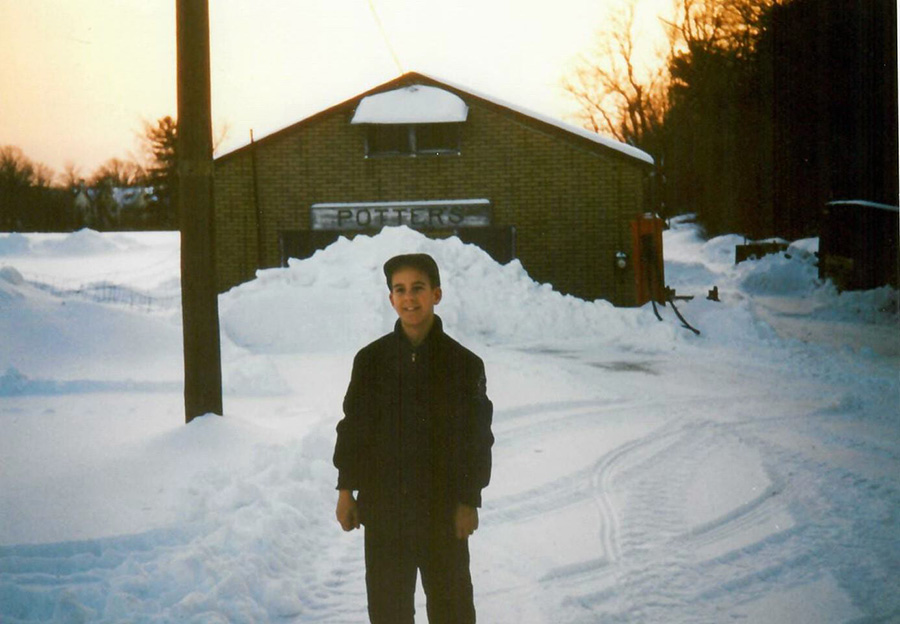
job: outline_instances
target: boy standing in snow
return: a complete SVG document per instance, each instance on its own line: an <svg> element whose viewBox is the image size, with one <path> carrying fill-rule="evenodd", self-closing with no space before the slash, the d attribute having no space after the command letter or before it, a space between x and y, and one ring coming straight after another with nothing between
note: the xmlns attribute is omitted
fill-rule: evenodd
<svg viewBox="0 0 900 624"><path fill-rule="evenodd" d="M393 257L383 265L391 303L399 318L393 331L365 347L356 356L343 406L345 416L338 424L334 463L339 472L337 518L345 532L365 524L365 557L369 617L373 624L413 624L416 575L420 571L430 624L466 624L476 622L469 565L468 537L477 529L482 490L490 481L492 403L487 397L483 360L444 333L440 318L433 313L442 296L438 266L428 254L409 254Z"/></svg>

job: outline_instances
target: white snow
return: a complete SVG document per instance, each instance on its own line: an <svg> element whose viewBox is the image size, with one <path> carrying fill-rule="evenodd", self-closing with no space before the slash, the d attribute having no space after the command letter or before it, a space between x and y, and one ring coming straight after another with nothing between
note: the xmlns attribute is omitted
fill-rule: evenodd
<svg viewBox="0 0 900 624"><path fill-rule="evenodd" d="M555 118L535 112L527 108L481 92L473 90L455 83L431 76L431 78L460 91L469 93L492 103L506 108L577 135L652 165L655 161L651 155L638 148L580 127L572 125Z"/></svg>
<svg viewBox="0 0 900 624"><path fill-rule="evenodd" d="M900 356L896 289L841 294L815 277L815 240L795 241L786 253L733 265L735 235L705 241L685 217L665 233L666 282L694 300L677 303L700 336L681 327L670 306L660 308L661 323L649 307L627 309L569 298L531 280L518 261L501 267L480 250L455 240L433 241L403 227L339 242L290 268L269 270L220 297L225 413L183 424L177 233L140 234L0 235L0 622L365 622L365 588L361 533L343 534L333 517L336 474L329 459L354 351L393 325L380 263L399 251L428 251L441 265L445 297L438 308L448 331L484 357L495 411L494 474L471 546L479 621L503 623L887 622L900 620ZM425 622L423 595L419 593L417 622ZM717 285L721 303L704 298Z"/></svg>
<svg viewBox="0 0 900 624"><path fill-rule="evenodd" d="M403 124L464 122L468 114L468 107L460 97L443 89L425 85L412 85L364 97L358 105L351 122L353 124Z"/></svg>
<svg viewBox="0 0 900 624"><path fill-rule="evenodd" d="M866 200L836 200L828 203L829 206L861 207L875 208L895 212L900 212L900 207L893 205L874 202Z"/></svg>

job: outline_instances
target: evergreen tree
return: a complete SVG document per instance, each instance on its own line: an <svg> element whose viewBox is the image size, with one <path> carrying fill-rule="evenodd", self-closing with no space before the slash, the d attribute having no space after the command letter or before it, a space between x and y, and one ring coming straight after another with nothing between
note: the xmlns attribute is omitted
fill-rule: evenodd
<svg viewBox="0 0 900 624"><path fill-rule="evenodd" d="M177 123L171 116L164 116L154 123L144 122L144 133L141 137L146 157L144 183L153 188L156 208L155 222L162 228L177 228L177 205L175 195L177 188Z"/></svg>

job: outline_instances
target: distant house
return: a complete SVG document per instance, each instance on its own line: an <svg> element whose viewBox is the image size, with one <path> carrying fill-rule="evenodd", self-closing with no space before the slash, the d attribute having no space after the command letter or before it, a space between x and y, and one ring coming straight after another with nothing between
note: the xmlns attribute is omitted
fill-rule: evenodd
<svg viewBox="0 0 900 624"><path fill-rule="evenodd" d="M74 189L73 207L77 221L87 226L99 229L120 228L140 228L145 226L153 219L156 200L151 187L114 187L108 186L88 187L83 183Z"/></svg>
<svg viewBox="0 0 900 624"><path fill-rule="evenodd" d="M257 269L285 265L289 257L305 258L342 236L376 232L383 227L403 224L437 237L453 235L482 247L501 263L517 257L535 280L551 283L559 291L587 299L603 298L619 305L637 305L647 300L647 262L652 260L656 284L663 282L660 228L647 226L648 184L654 159L640 150L419 73L409 73L225 155L215 161L215 211L218 287L222 291L254 277Z"/></svg>
<svg viewBox="0 0 900 624"><path fill-rule="evenodd" d="M900 236L900 207L861 200L834 201L827 204L822 221L819 244L819 278L830 278L840 290L870 289L890 284L897 287L900 261L900 248L897 241Z"/></svg>
<svg viewBox="0 0 900 624"><path fill-rule="evenodd" d="M97 223L99 219L98 211L93 196L95 194L82 183L73 190L73 208L75 212L76 221L88 225Z"/></svg>

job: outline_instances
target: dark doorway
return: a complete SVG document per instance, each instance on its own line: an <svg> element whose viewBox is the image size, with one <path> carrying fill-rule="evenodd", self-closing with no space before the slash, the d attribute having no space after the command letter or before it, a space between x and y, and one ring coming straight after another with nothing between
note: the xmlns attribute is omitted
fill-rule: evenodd
<svg viewBox="0 0 900 624"><path fill-rule="evenodd" d="M516 258L516 232L514 226L492 226L486 227L461 229L453 233L463 242L477 245L486 252L496 261L501 264L505 264Z"/></svg>
<svg viewBox="0 0 900 624"><path fill-rule="evenodd" d="M317 250L322 249L335 242L341 236L341 232L335 231L304 230L280 231L279 243L281 266L287 267L289 258L304 259L311 257Z"/></svg>

